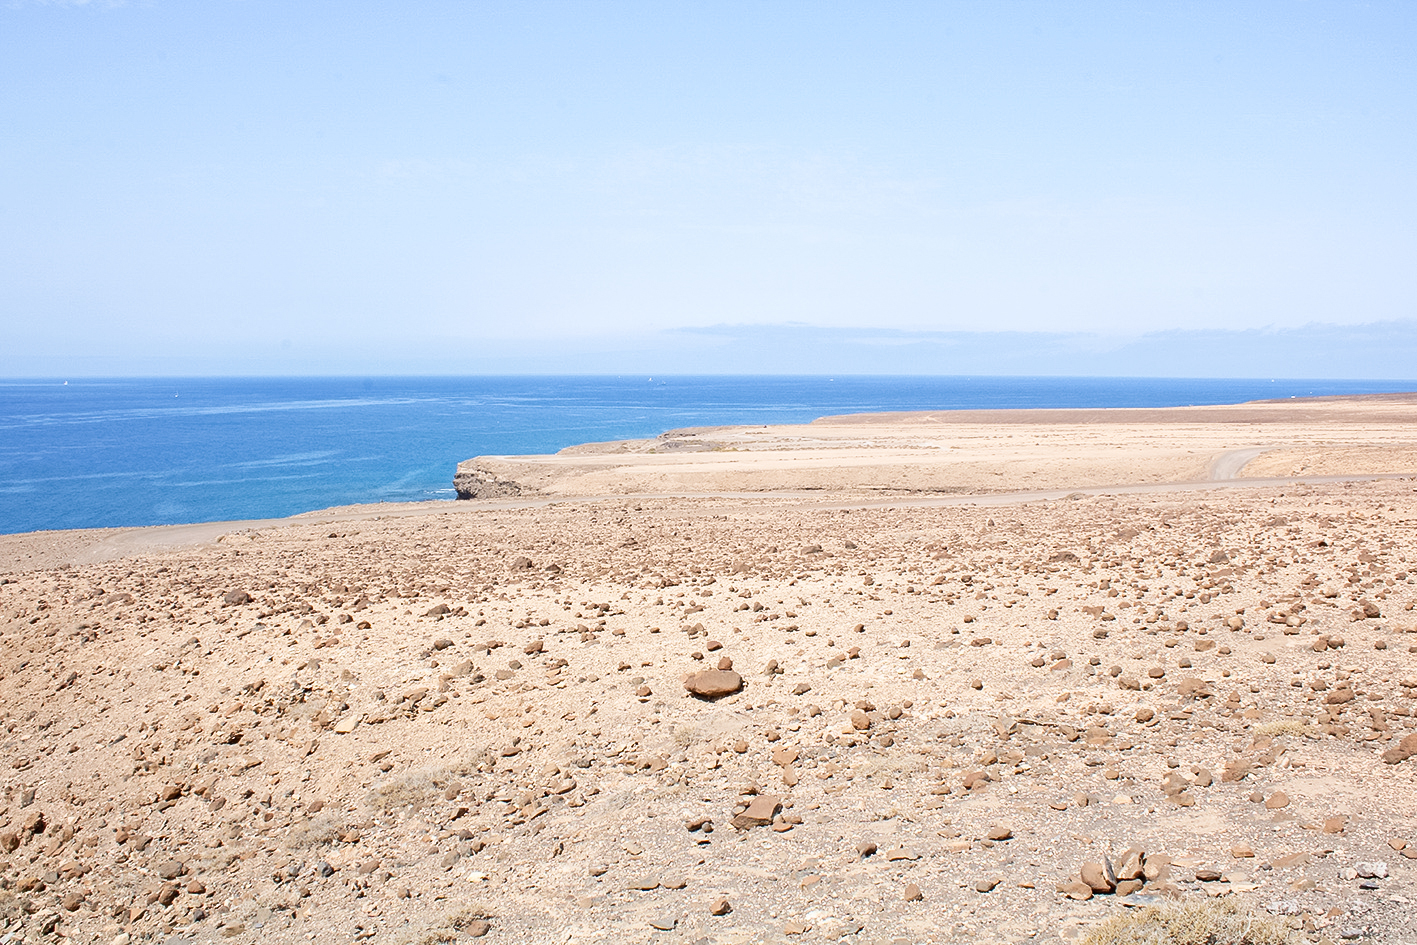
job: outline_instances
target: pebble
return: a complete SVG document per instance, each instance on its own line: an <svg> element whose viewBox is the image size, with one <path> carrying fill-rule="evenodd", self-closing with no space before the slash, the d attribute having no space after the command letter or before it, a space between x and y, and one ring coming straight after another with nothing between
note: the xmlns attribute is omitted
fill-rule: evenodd
<svg viewBox="0 0 1417 945"><path fill-rule="evenodd" d="M733 908L730 902L727 898L719 898L714 902L710 908L710 914L714 916L723 916L732 912Z"/></svg>
<svg viewBox="0 0 1417 945"><path fill-rule="evenodd" d="M1290 802L1288 795L1281 791L1277 791L1264 800L1264 806L1270 810L1278 810L1288 806Z"/></svg>

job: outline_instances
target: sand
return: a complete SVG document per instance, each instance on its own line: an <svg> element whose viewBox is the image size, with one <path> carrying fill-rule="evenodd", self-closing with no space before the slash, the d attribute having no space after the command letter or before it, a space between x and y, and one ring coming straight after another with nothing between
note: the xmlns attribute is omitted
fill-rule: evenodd
<svg viewBox="0 0 1417 945"><path fill-rule="evenodd" d="M274 521L7 537L0 541L4 795L0 819L0 935L80 941L886 942L1073 941L1131 903L1226 900L1290 923L1301 940L1416 940L1417 814L1417 613L1417 503L1410 401L1347 400L1169 412L836 418L804 426L681 432L646 443L587 446L549 458L479 460L523 494L453 503L339 509ZM729 661L743 688L713 700L690 695L684 678ZM1120 881L1137 872L1139 889L1092 893L1106 857Z"/></svg>

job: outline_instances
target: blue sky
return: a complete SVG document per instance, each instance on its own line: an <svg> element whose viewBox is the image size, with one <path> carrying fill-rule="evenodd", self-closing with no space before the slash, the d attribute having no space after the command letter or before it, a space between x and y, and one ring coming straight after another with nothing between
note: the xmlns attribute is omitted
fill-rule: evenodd
<svg viewBox="0 0 1417 945"><path fill-rule="evenodd" d="M596 353L587 370L616 367L627 349L705 326L800 326L828 331L1091 333L1108 339L1189 330L1281 333L1304 326L1410 322L1417 271L1417 6L1410 3L681 3L35 2L0 2L0 317L6 326L0 374L455 370L497 351L506 371L571 364L579 347Z"/></svg>

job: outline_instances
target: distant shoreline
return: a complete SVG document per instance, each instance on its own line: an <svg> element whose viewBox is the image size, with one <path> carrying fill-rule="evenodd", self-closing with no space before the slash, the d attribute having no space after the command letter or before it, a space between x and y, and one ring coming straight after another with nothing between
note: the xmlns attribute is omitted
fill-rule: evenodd
<svg viewBox="0 0 1417 945"><path fill-rule="evenodd" d="M218 541L222 535L274 527L644 496L657 498L716 496L822 502L860 506L880 501L927 503L1030 501L1060 492L1154 491L1387 478L1417 473L1417 393L1291 399L1200 407L917 411L826 416L805 424L679 428L649 439L584 443L553 454L480 457L460 463L459 470L508 487L491 489L474 502L433 501L347 504L287 516L167 525L35 531L0 535L0 573L26 567L95 560ZM1089 429L1105 427L1101 441Z"/></svg>

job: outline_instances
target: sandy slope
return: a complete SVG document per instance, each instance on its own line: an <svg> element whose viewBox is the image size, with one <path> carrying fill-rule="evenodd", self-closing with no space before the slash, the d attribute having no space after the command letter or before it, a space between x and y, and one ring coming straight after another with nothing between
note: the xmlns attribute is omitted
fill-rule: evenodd
<svg viewBox="0 0 1417 945"><path fill-rule="evenodd" d="M1028 501L846 489L805 496L539 498L337 510L275 523L19 536L0 542L4 795L0 819L0 929L39 939L191 941L562 942L1023 942L1068 940L1123 907L1117 894L1074 900L1080 867L1142 848L1151 877L1136 896L1232 897L1283 914L1311 942L1360 932L1376 942L1417 940L1410 902L1417 898L1417 757L1409 761L1417 688L1417 484L1406 477L1378 481L1064 493ZM1214 437L1194 455L1138 423L1126 449L1209 458L1252 443L1327 451L1359 442L1356 422L1304 433L1299 419L1285 438ZM713 702L688 695L683 676L729 659L744 689ZM770 796L781 806L766 826L733 826L742 803ZM1400 445L1401 422L1364 420L1372 441ZM811 424L811 430L905 429L913 424L848 422ZM990 486L1028 488L1028 473Z"/></svg>

